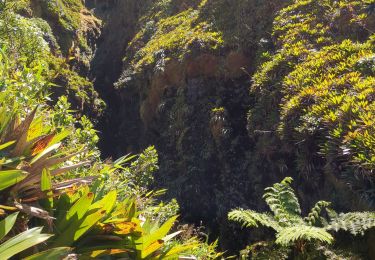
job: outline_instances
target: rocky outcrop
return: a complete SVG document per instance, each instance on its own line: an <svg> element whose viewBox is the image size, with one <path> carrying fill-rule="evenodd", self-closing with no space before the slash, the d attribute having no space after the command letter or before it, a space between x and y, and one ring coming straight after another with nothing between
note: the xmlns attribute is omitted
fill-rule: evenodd
<svg viewBox="0 0 375 260"><path fill-rule="evenodd" d="M88 115L92 118L98 117L104 105L94 88L92 83L87 79L90 69L91 61L96 50L96 42L101 32L101 21L92 14L84 5L82 1L70 0L29 0L16 3L18 11L22 16L28 17L36 21L37 26L41 25L44 32L43 36L48 43L51 51L50 59L48 60L50 69L56 70L56 75L49 80L62 88L52 88L52 96L53 103L62 95L67 95L74 109Z"/></svg>
<svg viewBox="0 0 375 260"><path fill-rule="evenodd" d="M98 49L92 62L91 72L96 88L109 105L106 114L98 126L102 134L101 146L104 156L118 157L126 153L135 153L150 145L155 145L159 153L160 169L156 177L158 187L168 188L168 196L178 198L185 221L205 224L213 237L220 236L223 248L240 249L247 243L246 235L237 231L239 239L232 239L233 227L227 223L227 213L231 208L240 207L264 210L265 206L260 198L264 188L288 175L295 178L304 208L311 208L311 204L320 199L333 200L339 210L362 210L371 208L371 204L367 203L336 174L353 161L346 158L344 163L335 164L334 158L344 158L329 153L323 156L321 148L325 134L331 130L324 125L316 125L322 118L314 117L314 123L304 114L314 102L310 92L304 92L303 78L297 77L309 70L310 63L304 62L310 54L312 62L315 54L331 44L338 44L346 39L367 42L372 23L371 16L363 18L363 3L356 1L338 6L322 5L314 1L203 0L133 1L109 1L86 1L87 6L104 21L103 33L98 42ZM300 101L299 105L305 109L288 110L295 104L291 101ZM253 233L250 239L266 236L265 232L257 234ZM293 93L296 81L301 89ZM372 186L366 180L360 187ZM368 52L369 42L361 47ZM299 134L300 128L305 130L303 138ZM295 66L300 65L300 71L294 72ZM309 126L317 127L312 133ZM329 57L329 51L323 53ZM345 198L342 202L336 198Z"/></svg>

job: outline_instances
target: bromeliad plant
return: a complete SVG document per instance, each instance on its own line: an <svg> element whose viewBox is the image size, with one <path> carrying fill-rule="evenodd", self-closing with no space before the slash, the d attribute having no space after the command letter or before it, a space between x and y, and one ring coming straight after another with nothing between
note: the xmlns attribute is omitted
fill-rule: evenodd
<svg viewBox="0 0 375 260"><path fill-rule="evenodd" d="M307 217L302 217L300 205L294 191L290 185L292 181L292 177L287 177L283 181L265 189L266 192L263 197L273 213L261 213L251 210L238 209L231 211L228 215L229 219L241 223L245 227L256 227L263 226L273 229L276 233L276 239L274 243L265 243L262 245L268 247L268 256L274 255L280 258L287 258L293 250L294 257L305 257L314 248L327 249L324 245L331 245L334 241L334 237L330 232L336 232L341 230L350 232L353 235L363 235L367 230L375 227L375 212L354 212L337 214L336 212L329 208L330 202L322 201L317 202L310 212ZM323 217L322 212L324 210L328 213L329 219Z"/></svg>
<svg viewBox="0 0 375 260"><path fill-rule="evenodd" d="M58 133L46 124L44 114L36 108L25 115L21 121L16 108L10 108L6 106L0 106L0 213L4 215L14 212L22 212L25 218L23 225L14 229L25 232L7 240L3 246L12 245L14 239L23 239L23 234L36 243L29 243L30 247L49 239L33 251L42 251L32 259L41 259L45 254L56 255L67 254L71 251L81 258L97 258L107 255L114 257L125 257L136 259L176 258L181 253L197 246L196 242L182 243L178 244L172 241L180 232L170 233L177 217L173 216L162 222L157 219L145 219L142 211L137 210L137 199L130 197L126 198L123 193L115 189L108 191L107 174L117 174L120 166L131 159L126 157L112 164L104 165L97 164L95 169L88 170L83 167L91 162L80 160L81 148L76 146L71 150L67 148L69 144L63 142L71 131L60 129ZM87 173L71 179L66 179L62 174L79 168ZM27 230L27 219L39 226L43 226L51 235L41 234L42 227ZM16 254L26 248L21 247L17 250L12 250L11 254ZM121 194L120 201L117 193Z"/></svg>
<svg viewBox="0 0 375 260"><path fill-rule="evenodd" d="M182 245L169 246L168 242L178 235L180 232L168 234L176 221L176 216L169 219L164 223L159 223L154 220L147 220L142 218L142 212L138 211L136 205L136 201L131 198L121 202L117 201L117 192L114 190L106 194L104 193L99 180L91 188L84 186L77 190L73 190L64 194L56 201L55 212L56 221L54 223L56 236L50 240L51 247L73 247L77 249L74 251L82 257L95 258L106 255L115 255L119 257L127 257L131 259L153 259L162 257L177 257L179 253L196 246L196 242Z"/></svg>
<svg viewBox="0 0 375 260"><path fill-rule="evenodd" d="M20 121L15 108L0 106L0 153L1 157L0 162L0 191L8 196L2 196L1 204L9 207L15 207L22 211L29 213L42 218L50 218L44 212L28 206L23 203L29 203L36 202L40 199L45 197L43 180L47 170L49 175L53 177L58 176L73 169L80 167L89 163L88 161L79 162L71 165L62 165L74 156L78 155L81 151L60 151L61 141L68 135L69 131L62 131L59 133L52 132L44 123L41 115L37 116L37 108L26 115L24 119ZM52 188L56 195L68 187L79 184L86 183L92 180L92 176L85 178L77 178L73 180L65 181L54 183Z"/></svg>

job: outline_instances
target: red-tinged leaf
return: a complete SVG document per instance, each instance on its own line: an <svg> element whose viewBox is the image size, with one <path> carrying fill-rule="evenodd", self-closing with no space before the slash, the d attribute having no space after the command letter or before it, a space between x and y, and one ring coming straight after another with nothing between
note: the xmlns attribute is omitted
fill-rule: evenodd
<svg viewBox="0 0 375 260"><path fill-rule="evenodd" d="M46 148L47 148L50 143L54 137L55 135L55 133L51 133L40 140L34 144L32 148L31 149L31 155L34 156L40 153L41 152Z"/></svg>

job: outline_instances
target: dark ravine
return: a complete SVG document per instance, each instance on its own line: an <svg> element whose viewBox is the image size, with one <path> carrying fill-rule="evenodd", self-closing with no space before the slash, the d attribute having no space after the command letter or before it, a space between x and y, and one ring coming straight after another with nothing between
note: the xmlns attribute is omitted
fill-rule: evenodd
<svg viewBox="0 0 375 260"><path fill-rule="evenodd" d="M148 2L129 1L109 1L95 5L94 1L86 1L86 5L93 10L95 14L103 20L104 26L91 67L91 72L96 89L107 104L106 113L97 127L101 134L101 148L103 156L115 158L129 152L136 153L150 145L155 145L159 153L160 169L156 176L157 186L168 188L168 198L178 198L185 221L207 226L212 240L220 236L223 248L237 250L246 246L237 241L224 238L232 235L233 231L227 220L227 212L234 207L259 207L260 195L256 198L253 194L262 194L262 189L278 179L268 174L263 175L253 169L251 148L252 143L248 136L246 128L246 115L251 102L248 89L256 61L255 56L259 47L258 40L265 35L258 35L259 28L254 32L254 23L249 28L235 23L221 29L229 32L234 25L238 34L230 37L253 37L246 41L241 41L241 46L232 46L228 34L228 44L217 53L206 53L198 48L192 56L181 61L173 60L167 64L164 72L155 72L148 70L134 77L125 89L115 89L114 84L129 67L121 60L131 58L126 48L139 29L138 19L148 11ZM157 108L144 108L144 94L149 85L154 92ZM216 12L231 7L229 15L236 11L225 1L217 1ZM250 5L249 1L238 1L237 8L245 7L253 13L255 7ZM238 22L251 22L254 18L242 11L244 15ZM184 1L175 1L174 6L184 9ZM276 6L265 6L263 12L275 11ZM271 18L268 23L259 26L271 26ZM223 70L217 67L218 63L225 67ZM227 26L224 21L217 26Z"/></svg>
<svg viewBox="0 0 375 260"><path fill-rule="evenodd" d="M124 1L86 1L86 6L93 11L96 16L103 20L104 25L101 36L97 42L97 49L91 63L92 67L90 73L96 89L108 106L97 127L102 135L100 146L104 158L121 156L125 152L140 152L140 147L133 149L124 149L124 144L119 141L120 124L125 121L130 124L137 111L127 111L132 107L130 103L134 97L124 101L124 97L119 90L115 89L114 84L121 75L123 68L123 58L125 55L127 46L136 33L137 23L142 10L148 1L137 2L139 1L128 0ZM129 136L125 138L129 141Z"/></svg>
<svg viewBox="0 0 375 260"><path fill-rule="evenodd" d="M281 140L276 132L277 126L271 117L279 118L280 93L263 96L249 92L252 77L262 60L261 52L277 50L280 46L274 46L275 39L271 35L275 14L291 1L221 0L208 0L206 9L202 8L200 19L208 22L223 35L223 45L215 50L205 47L197 40L188 45L188 51L178 58L167 51L155 55L155 63L146 65L137 71L134 66L139 50L151 39L146 34L143 38L134 40L143 29L140 20L153 22L149 33L155 37L155 24L158 19L155 5L159 1L114 0L102 1L86 0L86 4L103 22L102 34L98 41L90 72L96 89L107 104L106 112L97 126L101 136L100 148L103 156L116 158L127 153L137 153L150 145L155 145L159 153L160 169L156 176L156 188L168 188L168 198L177 198L181 208L183 221L205 225L212 239L220 237L221 248L236 251L245 247L250 241L265 237L266 233L258 232L250 235L237 229L227 221L228 210L238 207L257 209L262 211L267 209L261 198L264 188L287 176L293 176L296 180L298 194L301 198L303 209L311 208L315 202L322 199L332 200L336 194L347 199L334 202L339 210L355 209L360 210L368 209L369 205L355 204L349 205L348 201L357 201L351 192L332 175L324 173L327 162L319 154L315 140L321 136L310 136L303 147ZM163 7L164 16L171 17L191 8L198 11L200 1L175 0ZM305 148L309 163L314 163L317 169L312 181L298 171L297 156ZM255 130L248 117L249 109L260 112Z"/></svg>
<svg viewBox="0 0 375 260"><path fill-rule="evenodd" d="M183 259L218 259L212 255L243 259L375 259L375 0L46 0L0 0L0 145L0 228L6 231L0 241L0 258L20 258L37 251L40 259L57 254L70 258ZM14 252L11 243L24 236L26 240ZM17 256L24 245L30 248Z"/></svg>

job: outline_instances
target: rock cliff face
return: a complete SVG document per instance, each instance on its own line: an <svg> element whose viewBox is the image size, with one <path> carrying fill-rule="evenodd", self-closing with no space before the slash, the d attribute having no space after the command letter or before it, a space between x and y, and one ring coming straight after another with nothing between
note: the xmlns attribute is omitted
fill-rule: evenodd
<svg viewBox="0 0 375 260"><path fill-rule="evenodd" d="M225 238L227 211L235 207L259 207L258 200L263 188L279 178L269 173L263 175L251 164L255 159L251 151L252 143L248 136L246 125L247 112L252 101L248 91L258 60L257 56L266 48L272 48L272 41L269 34L276 11L282 7L284 1L274 1L270 2L247 0L226 1L222 0L207 1L108 1L95 5L94 1L86 1L87 6L93 8L94 13L104 21L103 33L98 43L98 50L93 60L91 73L95 78L95 86L108 105L107 113L99 126L102 136L102 148L104 155L116 157L128 152L137 152L149 145L156 145L160 158L160 170L157 177L158 186L169 188L168 196L178 198L186 221L207 224L214 236L221 235ZM223 239L227 244L231 241Z"/></svg>
<svg viewBox="0 0 375 260"><path fill-rule="evenodd" d="M100 99L92 84L87 77L90 70L91 61L96 48L96 42L101 32L101 21L97 18L87 9L82 1L72 0L23 0L17 1L9 0L8 4L12 6L16 13L27 19L36 28L41 31L41 35L48 45L51 52L47 61L49 69L57 72L49 79L61 88L53 88L52 100L55 101L62 95L67 95L73 106L72 108L77 110L92 117L97 116L100 112L104 105Z"/></svg>
<svg viewBox="0 0 375 260"><path fill-rule="evenodd" d="M347 118L336 119L341 115L349 116L345 111L333 110L334 118L329 121L316 104L326 104L332 97L317 95L319 91L336 93L340 101L358 78L353 77L339 88L324 85L324 74L303 74L313 68L317 71L326 71L324 56L329 60L330 47L360 54L355 62L351 58L348 67L370 80L374 72L370 67L356 69L362 58L372 64L373 18L361 1L347 1L340 5L335 1L322 1L206 0L163 0L158 1L114 0L100 1L86 0L86 6L102 19L104 25L90 69L96 89L107 103L106 113L98 126L101 133L103 155L116 157L129 152L135 153L150 145L156 145L160 159L160 170L156 177L158 187L168 188L168 196L178 198L185 220L207 225L214 236L220 235L223 248L243 247L232 237L233 231L226 220L228 210L237 207L265 210L260 198L264 188L286 176L292 176L296 179L300 196L306 209L319 199L333 200L338 209L368 209L374 206L374 195L371 191L371 162L361 161L361 151L373 155L369 139L365 140L365 130L353 125L340 128ZM343 78L343 71L331 69L332 77ZM326 63L340 68L335 57ZM322 89L313 89L311 82L318 82ZM371 90L364 99L372 103ZM364 115L349 114L357 121ZM311 64L318 58L323 60L318 64ZM367 131L374 131L369 125ZM332 103L330 108L338 106Z"/></svg>
<svg viewBox="0 0 375 260"><path fill-rule="evenodd" d="M222 249L239 250L255 239L267 238L267 231L253 232L249 237L227 222L227 211L237 207L267 210L261 197L264 188L288 176L293 176L303 210L311 208L317 200L330 200L338 211L373 210L375 206L375 183L374 179L375 159L375 23L374 0L356 1L304 0L101 0L8 0L17 4L15 18L27 23L24 28L33 28L41 41L31 42L35 46L42 42L49 46L45 61L51 70L48 80L62 87L53 89L51 104L55 104L61 95L67 95L74 109L99 121L103 157L118 157L128 153L137 153L150 145L155 145L159 153L160 169L156 177L156 188L168 188L167 197L179 199L184 221L205 225L213 238L219 237ZM98 118L104 106L100 99L105 99L107 107L103 116ZM371 235L362 239L371 245Z"/></svg>

